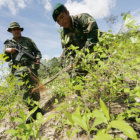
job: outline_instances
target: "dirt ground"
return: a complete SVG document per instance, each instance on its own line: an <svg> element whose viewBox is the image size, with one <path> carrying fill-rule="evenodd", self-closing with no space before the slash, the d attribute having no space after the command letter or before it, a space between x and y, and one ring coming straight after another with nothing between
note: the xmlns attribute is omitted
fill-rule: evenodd
<svg viewBox="0 0 140 140"><path fill-rule="evenodd" d="M44 137L44 140L47 138L50 140L70 140L67 138L66 131L68 129L66 125L63 129L57 130L55 126L59 126L61 125L58 119L57 121L53 119L42 126L40 131L40 135ZM57 106L57 105L53 103L55 103L55 99L58 99L58 97L53 97L49 96L51 92L51 91L44 88L41 92L41 97L40 104L43 109L46 110L45 113L45 118L46 118L52 113L56 113L55 110L55 109ZM127 109L127 107L123 102L124 99L122 98L120 99L119 99L115 102L111 103L110 108L110 113L116 114L116 115L123 112ZM90 137L87 137L86 132L84 132L81 128L81 132L80 132L72 137L71 140L93 140L94 138L92 134ZM135 130L139 136L140 138L140 124L137 124L135 121L131 120L130 119L129 123ZM118 130L114 130L112 133L112 135L118 136L123 138L124 140L128 140L128 139L122 132ZM63 98L60 102L63 100L68 100L66 101L72 100L76 100L77 96L78 95L71 95L73 96L68 98L70 99ZM137 102L140 102L140 99L137 99Z"/></svg>
<svg viewBox="0 0 140 140"><path fill-rule="evenodd" d="M66 131L68 128L68 126L64 126L63 130L62 128L58 129L57 126L61 126L59 119L57 120L56 121L55 118L50 120L41 126L40 131L40 136L43 136L43 140L47 140L45 139L52 140L70 140L67 138ZM56 112L55 108L60 104L55 104L55 99L57 99L61 102L63 102L65 100L76 100L77 96L78 95L74 95L68 99L64 98L63 97L59 99L57 96L53 97L51 97L51 90L47 89L44 87L43 87L40 92L41 92L40 107L44 110L45 114L44 115L44 119L45 119L51 114ZM7 116L4 120L0 122L1 123L0 132L0 140L12 140L11 136L4 133L5 131L11 128L13 128L13 123L10 122L10 118ZM124 104L121 104L121 100L118 101L120 102L114 102L110 105L110 109L111 113L116 114L118 114L124 111L128 107ZM87 137L86 132L84 132L81 128L81 132L80 132L72 137L71 140L93 140L94 138L92 134L90 137ZM131 120L130 119L130 123L132 127L136 130L138 135L140 136L140 124L137 124L135 121ZM125 140L129 140L128 139L121 131L116 131L116 130L112 133L116 133L114 134L121 137ZM139 98L138 101L139 103Z"/></svg>

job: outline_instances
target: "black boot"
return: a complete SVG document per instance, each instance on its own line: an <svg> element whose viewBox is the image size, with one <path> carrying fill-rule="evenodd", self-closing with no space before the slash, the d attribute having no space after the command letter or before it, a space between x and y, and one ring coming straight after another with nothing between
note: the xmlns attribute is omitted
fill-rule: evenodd
<svg viewBox="0 0 140 140"><path fill-rule="evenodd" d="M39 108L27 119L26 124L32 123L34 119L35 121L37 118L37 113L39 113L39 112L43 115L44 115L44 111L40 108Z"/></svg>
<svg viewBox="0 0 140 140"><path fill-rule="evenodd" d="M32 115L32 117L35 121L37 119L36 116L37 118L37 113L42 113L40 114L44 115L44 113L42 109L40 108L38 108Z"/></svg>

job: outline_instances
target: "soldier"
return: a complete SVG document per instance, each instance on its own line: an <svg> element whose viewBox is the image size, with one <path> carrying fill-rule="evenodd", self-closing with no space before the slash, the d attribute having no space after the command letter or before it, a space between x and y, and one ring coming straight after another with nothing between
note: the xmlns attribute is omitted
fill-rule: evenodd
<svg viewBox="0 0 140 140"><path fill-rule="evenodd" d="M75 16L71 16L69 12L66 7L62 4L58 3L54 8L52 15L53 18L55 22L56 22L62 27L63 27L61 34L61 39L63 51L62 56L65 55L65 57L70 56L74 58L75 58L75 52L68 47L71 45L78 46L79 48L77 49L82 50L80 49L86 50L86 48L88 48L91 54L92 51L93 53L93 47L98 41L98 28L97 24L95 20L92 16L87 13L83 13ZM88 72L84 70L81 69L83 68L78 68L80 69L75 69L76 75L74 76L85 76ZM66 36L69 37L69 42L64 42Z"/></svg>
<svg viewBox="0 0 140 140"><path fill-rule="evenodd" d="M7 41L13 42L11 43L16 45L14 46L11 45L5 41L5 48L4 52L6 57L6 61L11 63L11 69L12 67L11 73L20 81L25 83L21 86L19 86L19 88L23 95L23 99L26 103L29 109L29 111L33 109L36 105L35 104L32 106L26 102L28 101L26 100L30 99L34 101L39 101L40 97L40 95L39 91L36 92L31 94L31 91L33 87L37 84L38 80L37 76L38 76L37 70L38 70L41 57L41 52L40 52L35 44L30 38L21 36L21 33L24 29L16 22L12 22L9 27L7 31L13 34L13 38L10 40ZM20 45L26 52L35 57L36 57L36 62L33 63L32 59L24 53L19 57L19 53L18 48L15 48L15 46L17 46ZM38 108L27 121L26 123L30 123L31 122L31 118L36 119L36 114L40 111L43 115L43 111L39 108ZM18 69L12 66L16 66L20 67ZM26 84L27 82L25 81L29 81L28 84ZM26 90L26 92L23 92L23 90ZM24 77L22 76L25 75ZM29 88L30 87L32 88Z"/></svg>

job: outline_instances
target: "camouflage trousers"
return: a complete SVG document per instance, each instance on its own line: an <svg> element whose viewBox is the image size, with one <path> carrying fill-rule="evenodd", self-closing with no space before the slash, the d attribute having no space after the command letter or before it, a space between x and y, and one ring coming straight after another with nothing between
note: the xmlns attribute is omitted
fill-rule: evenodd
<svg viewBox="0 0 140 140"><path fill-rule="evenodd" d="M29 68L25 66L15 70L14 73L13 73L18 82L17 87L19 91L19 94L21 94L23 101L28 105L26 106L30 107L30 103L29 105L27 100L30 99L32 101L39 101L40 97L40 95L39 90L34 92L35 93L32 93L32 89L37 85L39 81L35 80L34 76L35 77L37 78L35 79L39 79L37 77L37 70L32 70Z"/></svg>

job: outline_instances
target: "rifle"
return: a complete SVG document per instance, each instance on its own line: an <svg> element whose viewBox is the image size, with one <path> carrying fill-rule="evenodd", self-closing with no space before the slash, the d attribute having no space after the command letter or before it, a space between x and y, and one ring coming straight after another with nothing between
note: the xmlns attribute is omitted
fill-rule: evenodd
<svg viewBox="0 0 140 140"><path fill-rule="evenodd" d="M13 48L17 48L15 49L19 52L18 53L15 60L17 61L15 62L19 62L21 59L23 55L25 55L29 57L31 60L32 58L32 61L36 62L37 60L35 56L29 53L23 48L21 44L17 43L19 44L17 44L10 40L6 40L4 43L4 44L9 46ZM40 61L40 65L41 64L47 69L49 68L47 67L42 63Z"/></svg>
<svg viewBox="0 0 140 140"><path fill-rule="evenodd" d="M17 48L15 49L19 52L18 53L15 60L18 62L20 61L23 55L25 55L32 59L35 63L36 61L36 57L29 53L23 48L21 44L17 43L19 44L15 44L13 41L9 40L6 40L4 43L4 44L9 46L13 48Z"/></svg>

